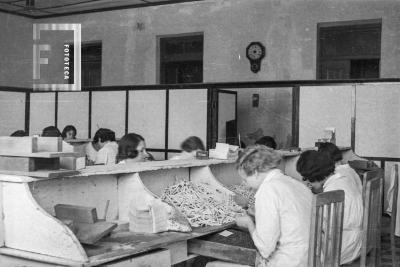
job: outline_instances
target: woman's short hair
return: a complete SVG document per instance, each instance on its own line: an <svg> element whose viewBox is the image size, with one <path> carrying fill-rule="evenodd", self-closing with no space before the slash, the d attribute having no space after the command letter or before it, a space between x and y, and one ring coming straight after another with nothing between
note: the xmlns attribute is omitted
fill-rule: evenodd
<svg viewBox="0 0 400 267"><path fill-rule="evenodd" d="M306 151L301 154L297 162L296 167L297 171L303 176L303 180L306 180L310 182L316 182L323 181L327 177L334 173L335 167L335 163L327 154L321 153L317 151L312 150L310 151Z"/></svg>
<svg viewBox="0 0 400 267"><path fill-rule="evenodd" d="M102 141L100 142L112 141L116 141L115 136L115 132L109 129L105 128L101 128L97 130L93 138L93 142L96 143L100 140Z"/></svg>
<svg viewBox="0 0 400 267"><path fill-rule="evenodd" d="M247 176L251 176L256 172L265 172L271 169L278 167L282 159L281 154L277 151L269 147L262 145L255 145L247 147L242 153L237 161L237 169L244 171Z"/></svg>
<svg viewBox="0 0 400 267"><path fill-rule="evenodd" d="M275 149L277 148L277 145L273 137L269 136L264 136L262 137L255 142L255 144L262 145Z"/></svg>
<svg viewBox="0 0 400 267"><path fill-rule="evenodd" d="M42 132L42 135L40 136L47 137L60 137L61 135L61 133L57 127L53 126L49 126L45 128L44 128Z"/></svg>
<svg viewBox="0 0 400 267"><path fill-rule="evenodd" d="M198 150L205 150L205 147L202 141L199 137L195 136L190 136L181 143L181 149L185 151L186 152L190 152Z"/></svg>
<svg viewBox="0 0 400 267"><path fill-rule="evenodd" d="M125 135L124 135L119 142L118 147L118 151L117 160L119 161L124 160L130 158L135 158L137 157L139 153L137 149L138 146L141 141L144 141L144 138L140 135L133 133L129 133Z"/></svg>
<svg viewBox="0 0 400 267"><path fill-rule="evenodd" d="M66 137L67 132L72 131L75 133L73 135L75 139L77 132L76 128L72 125L68 125L66 126L65 126L61 134L62 138L65 139Z"/></svg>
<svg viewBox="0 0 400 267"><path fill-rule="evenodd" d="M327 142L323 143L320 143L318 147L318 151L322 153L326 154L330 157L336 162L341 161L343 158L342 154L338 147L334 144L332 143Z"/></svg>

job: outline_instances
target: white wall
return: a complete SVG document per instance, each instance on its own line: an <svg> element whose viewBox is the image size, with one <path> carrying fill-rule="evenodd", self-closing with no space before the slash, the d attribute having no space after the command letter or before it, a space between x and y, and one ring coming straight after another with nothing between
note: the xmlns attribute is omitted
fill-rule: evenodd
<svg viewBox="0 0 400 267"><path fill-rule="evenodd" d="M33 36L32 24L32 20L27 18L4 13L0 13L0 33L1 31L0 40L0 86L32 87L32 58L33 44L32 40Z"/></svg>
<svg viewBox="0 0 400 267"><path fill-rule="evenodd" d="M332 0L328 1L312 0L284 0L276 1L254 0L225 0L215 1L204 1L116 11L78 15L38 20L34 22L73 23L82 23L82 41L94 41L101 40L103 44L103 58L102 85L112 85L157 84L157 36L199 32L204 32L204 82L223 82L240 81L316 79L316 54L317 22L345 21L382 18L382 45L381 78L397 77L400 70L400 54L397 49L400 38L400 2L384 0L364 1L352 1ZM245 48L251 41L261 41L266 47L266 57L262 62L261 71L256 74L250 71L250 65L245 55ZM143 23L144 29L137 27L137 23Z"/></svg>

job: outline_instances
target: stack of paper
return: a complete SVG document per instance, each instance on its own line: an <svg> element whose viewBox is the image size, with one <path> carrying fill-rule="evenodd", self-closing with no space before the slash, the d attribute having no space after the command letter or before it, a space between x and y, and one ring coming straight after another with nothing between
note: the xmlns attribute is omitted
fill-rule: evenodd
<svg viewBox="0 0 400 267"><path fill-rule="evenodd" d="M209 156L210 158L223 159L233 159L237 158L238 154L239 147L237 146L230 145L225 143L216 143L216 148L214 149L210 149L209 152Z"/></svg>

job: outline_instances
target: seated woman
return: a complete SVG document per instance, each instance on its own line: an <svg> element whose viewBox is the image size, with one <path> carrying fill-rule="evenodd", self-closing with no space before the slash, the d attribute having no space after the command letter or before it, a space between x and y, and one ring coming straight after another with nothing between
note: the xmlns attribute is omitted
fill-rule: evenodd
<svg viewBox="0 0 400 267"><path fill-rule="evenodd" d="M120 139L118 146L118 154L117 158L119 163L140 162L151 160L151 156L146 152L146 146L145 141L143 137L137 134L133 133L129 133L124 136Z"/></svg>
<svg viewBox="0 0 400 267"><path fill-rule="evenodd" d="M344 214L340 264L348 263L360 256L362 240L362 230L363 208L362 195L354 181L350 178L345 176L341 173L337 172L335 174L335 163L327 154L315 151L306 151L301 154L296 166L297 170L312 186L312 190L316 193L337 190L344 190L345 194Z"/></svg>
<svg viewBox="0 0 400 267"><path fill-rule="evenodd" d="M106 165L111 164L115 164L116 162L116 158L118 151L118 145L116 142L115 136L115 132L105 128L100 128L95 134L95 136L93 140L93 142L95 142L99 148L98 152L97 152L94 164L104 164Z"/></svg>
<svg viewBox="0 0 400 267"><path fill-rule="evenodd" d="M94 136L92 142L86 144L85 148L86 160L86 165L93 165L95 162L97 154L100 149L98 142L99 137L98 136L98 131L97 131Z"/></svg>
<svg viewBox="0 0 400 267"><path fill-rule="evenodd" d="M199 137L195 136L190 136L181 143L181 147L182 151L180 154L170 159L191 159L196 158L196 152L199 151L204 151L205 147L202 141Z"/></svg>
<svg viewBox="0 0 400 267"><path fill-rule="evenodd" d="M354 169L349 166L349 164L342 164L342 158L343 160L342 154L338 147L335 144L327 142L325 143L321 143L318 148L318 151L327 155L335 162L335 173L339 173L343 176L350 178L356 185L358 189L362 192L362 184L360 176L358 175Z"/></svg>
<svg viewBox="0 0 400 267"><path fill-rule="evenodd" d="M252 146L245 149L237 161L238 172L250 187L257 190L255 197L255 222L248 216L238 217L236 220L237 225L248 229L257 248L260 255L257 258L256 266L272 266L281 267L302 266L306 267L308 263L309 234L310 230L312 195L311 191L302 183L290 177L283 174L281 170L277 168L280 164L281 158L280 154L276 151L265 146ZM225 266L215 262L207 265L209 266Z"/></svg>
<svg viewBox="0 0 400 267"><path fill-rule="evenodd" d="M9 136L14 137L22 137L27 136L26 132L23 130L19 130L15 131Z"/></svg>
<svg viewBox="0 0 400 267"><path fill-rule="evenodd" d="M76 129L73 125L68 125L66 126L65 126L61 134L63 140L69 140L76 139L77 130Z"/></svg>
<svg viewBox="0 0 400 267"><path fill-rule="evenodd" d="M49 126L47 127L42 130L42 135L40 136L45 137L60 137L61 135L61 133L57 127L53 126Z"/></svg>
<svg viewBox="0 0 400 267"><path fill-rule="evenodd" d="M262 137L255 142L255 144L262 145L264 145L273 149L276 149L277 147L277 145L273 137L269 136L264 136Z"/></svg>

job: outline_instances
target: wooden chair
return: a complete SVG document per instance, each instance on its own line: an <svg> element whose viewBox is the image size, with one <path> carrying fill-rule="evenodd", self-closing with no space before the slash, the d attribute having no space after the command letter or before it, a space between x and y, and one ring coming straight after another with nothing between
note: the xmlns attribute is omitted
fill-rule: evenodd
<svg viewBox="0 0 400 267"><path fill-rule="evenodd" d="M365 202L366 192L368 180L369 181L377 177L383 178L383 170L379 168L379 169L372 170L370 171L366 171L366 172L362 174L362 185L363 185L362 189L362 193L364 204Z"/></svg>
<svg viewBox="0 0 400 267"><path fill-rule="evenodd" d="M398 191L399 168L399 164L395 164L394 167L394 173L393 194L391 206L391 209L390 226L385 228L386 227L382 227L382 235L388 236L387 235L387 233L390 237L390 246L391 254L392 266L396 266L395 267L399 266L399 264L397 260L396 249L395 241L396 239L395 233L396 227L397 211Z"/></svg>
<svg viewBox="0 0 400 267"><path fill-rule="evenodd" d="M344 205L344 190L337 190L322 193L314 196L313 198L312 217L310 232L310 236L308 262L308 267L329 266L339 266L340 262L340 256L342 236Z"/></svg>
<svg viewBox="0 0 400 267"><path fill-rule="evenodd" d="M381 249L380 244L381 238L380 234L382 211L382 195L383 185L382 172L371 171L372 173L366 175L367 181L365 185L365 193L363 217L363 223L362 227L363 235L361 253L360 258L352 263L343 265L346 266L380 266L381 258ZM367 264L367 257L368 259L368 265Z"/></svg>

